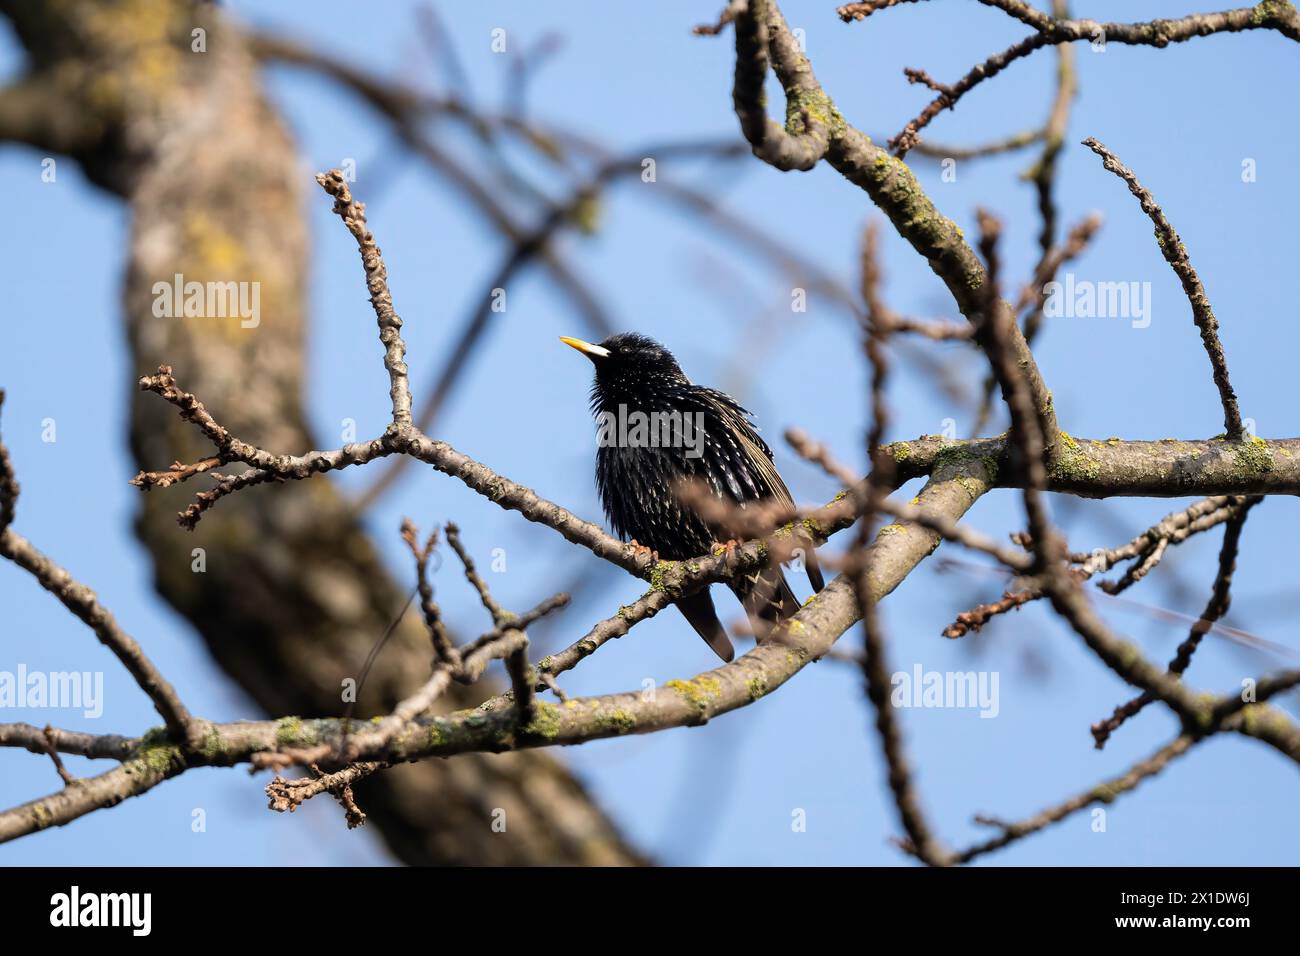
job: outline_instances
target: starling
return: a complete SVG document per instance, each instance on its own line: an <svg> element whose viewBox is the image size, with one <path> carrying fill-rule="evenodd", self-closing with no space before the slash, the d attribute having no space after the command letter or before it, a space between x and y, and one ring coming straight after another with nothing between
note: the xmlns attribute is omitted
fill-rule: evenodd
<svg viewBox="0 0 1300 956"><path fill-rule="evenodd" d="M691 383L667 348L637 333L620 333L595 344L564 336L560 340L586 355L596 367L590 405L598 423L597 486L609 522L616 534L651 549L664 559L683 560L706 554L728 534L712 526L676 493L683 482L697 482L722 501L738 505L772 500L793 507L791 495L775 468L771 451L750 420L748 412L726 393ZM777 565L741 576L731 584L760 640L774 625L796 613L800 605ZM734 658L732 645L716 614L708 587L676 602L688 621L724 662ZM804 560L813 589L822 590L823 577L810 548Z"/></svg>

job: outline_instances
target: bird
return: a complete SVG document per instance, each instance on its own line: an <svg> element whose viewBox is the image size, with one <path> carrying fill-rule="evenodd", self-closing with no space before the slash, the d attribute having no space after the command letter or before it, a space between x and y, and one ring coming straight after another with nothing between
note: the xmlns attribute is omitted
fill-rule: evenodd
<svg viewBox="0 0 1300 956"><path fill-rule="evenodd" d="M651 337L624 331L595 344L563 335L559 340L585 355L595 367L590 406L598 424L596 486L613 533L668 560L684 560L711 553L726 536L678 493L683 482L694 482L724 503L742 506L775 502L793 508L793 499L775 467L771 450L753 423L751 414L727 393L692 383L669 350ZM739 576L729 586L742 603L758 640L801 607L778 564ZM675 601L678 608L711 649L726 663L734 659L734 648L717 615L708 587ZM825 584L811 547L804 554L804 567L815 592Z"/></svg>

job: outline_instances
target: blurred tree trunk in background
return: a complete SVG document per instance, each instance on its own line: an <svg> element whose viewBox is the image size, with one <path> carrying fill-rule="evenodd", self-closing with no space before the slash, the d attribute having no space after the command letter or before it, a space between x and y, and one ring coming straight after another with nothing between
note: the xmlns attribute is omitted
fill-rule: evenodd
<svg viewBox="0 0 1300 956"><path fill-rule="evenodd" d="M239 437L269 449L296 454L321 445L309 434L303 407L307 237L304 203L322 202L279 117L267 101L242 37L213 6L170 0L53 2L0 0L30 58L28 73L0 97L0 136L75 157L90 180L131 203L132 225L123 300L133 363L129 384L164 363ZM197 629L221 667L268 713L341 715L341 679L357 675L363 657L405 599L331 482L317 478L287 495L270 485L226 498L190 534L174 518L193 493L188 485L143 496L136 530L153 561L158 592ZM501 756L473 755L394 768L358 786L358 800L395 854L406 863L619 864L642 862L572 776L547 754L533 751ZM153 284L177 273L187 281L260 282L260 326L242 329L238 319L155 318ZM134 390L129 440L140 468L153 469L212 453L169 404ZM414 623L399 628L368 679L357 713L384 713L428 677L431 653L426 632ZM362 269L349 240L346 264L362 289ZM492 833L493 809L506 810L507 833ZM193 548L206 551L206 574L191 571ZM357 294L357 321L374 324L362 294ZM475 702L461 691L448 702L460 707Z"/></svg>

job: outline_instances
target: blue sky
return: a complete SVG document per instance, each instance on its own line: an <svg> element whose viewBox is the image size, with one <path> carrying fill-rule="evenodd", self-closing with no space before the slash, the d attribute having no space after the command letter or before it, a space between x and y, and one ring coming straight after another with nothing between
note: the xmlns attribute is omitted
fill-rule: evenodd
<svg viewBox="0 0 1300 956"><path fill-rule="evenodd" d="M1281 104L1300 79L1295 46L1273 33L1203 38L1171 49L1077 47L1081 86L1060 168L1062 222L1100 211L1106 226L1073 270L1080 280L1151 282L1152 324L1139 330L1122 320L1065 319L1049 324L1036 350L1065 429L1081 437L1209 437L1222 430L1218 400L1189 310L1137 204L1078 139L1096 135L1141 176L1182 236L1214 304L1241 408L1266 438L1300 435L1291 364L1300 335L1289 279L1299 207L1300 129ZM129 530L137 503L125 438L131 378L119 311L127 208L87 184L69 160L54 185L41 183L38 151L0 145L0 177L24 246L4 257L9 305L0 340L0 385L9 391L2 425L23 485L16 527L98 592L198 712L216 720L257 715L253 707L210 661L197 636L152 593L150 567ZM823 661L759 704L700 728L582 746L562 753L637 844L666 862L686 864L897 864L896 823L856 669ZM631 179L607 193L595 235L565 237L563 247L621 326L661 338L695 380L733 388L756 415L798 500L819 503L835 489L778 441L783 428L799 424L861 466L863 372L854 326L840 307L811 294L806 314L791 313L787 277L659 201L652 185ZM1021 818L1118 772L1169 739L1175 722L1152 708L1096 752L1087 728L1129 693L1040 607L1030 607L959 643L938 635L960 609L1001 594L1000 577L931 560L882 605L894 669L997 671L1000 715L953 709L908 709L902 720L925 807L950 846L981 837L972 813ZM442 6L475 96L491 107L503 97L508 59L490 51L492 29L525 46L554 31L565 41L529 87L533 112L633 155L643 144L738 135L730 104L731 37L694 38L689 27L717 13L710 4L550 3L485 2ZM389 131L350 96L308 74L276 68L267 82L301 149L304 177L352 156L404 320L417 403L449 343L505 251L500 239L440 180L396 149ZM1104 834L1084 814L989 859L988 864L1294 864L1300 837L1295 769L1251 740L1213 739L1108 810ZM555 338L583 332L570 304L534 269L509 286L510 304L442 419L437 436L583 515L597 518L586 363ZM346 831L336 806L318 799L291 817L267 812L260 779L232 770L199 770L111 810L0 848L0 863L355 864L387 861L374 833ZM901 76L912 65L948 82L1025 31L999 12L956 0L903 6L847 27L826 3L786 3L820 78L850 121L875 136L895 133L929 98ZM402 514L425 526L454 518L480 560L504 547L509 563L491 584L506 605L523 610L579 574L594 577L575 604L533 635L536 646L560 647L640 592L639 582L589 561L548 530L496 509L448 479L414 467L369 518L397 576L410 576L395 530ZM362 436L380 431L386 414L386 382L354 250L315 189L306 192L312 235L310 416L325 446L350 417ZM826 168L784 175L749 160L723 166L662 160L658 178L695 184L853 286L860 232L876 214L867 197ZM0 711L0 718L135 734L156 722L147 701L92 636L17 568L0 563L0 669L103 670L107 704L97 721L69 711ZM416 83L436 81L407 3L385 4L383 17L348 3L230 4L237 15ZM1294 498L1263 503L1246 525L1230 622L1295 649ZM1032 154L959 164L955 183L919 157L914 166L937 205L972 235L977 205L1003 216L1006 276L1026 277L1037 253L1034 191L1017 178ZM603 693L694 674L715 662L678 614L666 612L602 651L564 681L569 693ZM938 142L982 142L1040 123L1053 94L1054 55L1043 51L976 90L929 129ZM1180 500L1052 501L1076 551L1118 544L1178 506ZM1221 533L1214 531L1180 546L1131 597L1195 616L1207 598ZM951 402L915 365L899 362L891 393L894 439L971 426L969 409ZM886 225L883 249L889 302L910 315L954 317L939 280ZM1227 692L1243 678L1288 663L1210 638L1187 675L1195 686ZM1097 597L1109 622L1164 662L1187 630ZM54 789L50 764L21 751L0 753L0 802L10 806ZM478 603L448 566L437 584L446 615L466 633L483 626ZM1021 525L1017 495L998 491L980 502L968 520L998 536ZM770 316L761 360L736 379L730 371L758 313ZM1075 11L1099 20L1133 16L1133 4L1096 0ZM959 345L921 346L957 361L977 383L983 367ZM1178 16L1202 7L1166 0L1141 4L1142 17ZM0 30L0 70L17 72L22 56L9 32ZM557 196L565 185L534 165L526 169ZM360 490L375 473L355 470L336 480ZM207 832L190 831L193 809L206 810ZM44 419L56 421L57 442L40 440ZM1255 160L1256 182L1241 181L1244 159ZM806 812L806 832L792 832L794 811ZM935 557L979 561L945 546ZM718 593L724 620L740 609Z"/></svg>

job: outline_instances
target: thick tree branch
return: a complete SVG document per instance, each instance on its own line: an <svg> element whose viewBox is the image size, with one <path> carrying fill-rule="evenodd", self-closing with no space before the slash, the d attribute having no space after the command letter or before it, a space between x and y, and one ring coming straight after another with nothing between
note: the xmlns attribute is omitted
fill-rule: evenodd
<svg viewBox="0 0 1300 956"><path fill-rule="evenodd" d="M1059 463L1048 467L1046 490L1093 498L1133 496L1150 497L1177 497L1199 495L1300 494L1300 439L1265 439L1251 436L1235 442L1222 437L1201 440L1163 439L1156 441L1078 438L1060 433L1060 442L1065 450ZM990 470L994 487L1021 487L1022 480L1007 467L1007 439L952 440L924 435L916 440L895 442L887 446L896 457L902 478L918 477L948 463L979 460Z"/></svg>
<svg viewBox="0 0 1300 956"><path fill-rule="evenodd" d="M348 742L353 762L393 762L472 752L490 752L582 743L590 740L696 725L754 702L776 690L810 662L821 658L859 615L852 587L841 575L806 604L774 640L758 646L731 663L686 680L671 681L653 695L638 691L569 700L560 705L537 701L532 721L520 727L511 696L502 695L473 710L417 717L373 751L360 737L348 737L348 721L334 718L315 720L297 718L207 726L203 748L190 755L158 731L143 737L133 757L114 771L79 783L76 795L67 791L0 813L0 843L49 826L63 825L91 811L142 793L191 766L243 764L262 754L286 754L291 763L306 758L319 760ZM877 601L890 592L939 544L938 534L914 525L905 525L873 542L869 590ZM930 482L917 497L921 507L956 520L986 488L977 474ZM0 745L9 739L0 727Z"/></svg>
<svg viewBox="0 0 1300 956"><path fill-rule="evenodd" d="M787 95L787 114L800 120L786 124L801 133L815 123L827 130L830 139L824 158L848 180L866 191L899 232L926 260L948 288L963 315L974 323L983 305L982 288L987 278L982 264L962 236L960 228L938 211L906 164L871 142L870 138L847 123L819 82L773 0L751 0L747 11L736 18L736 56L753 70L769 60ZM1008 343L1025 373L1039 411L1049 423L1045 440L1050 460L1058 458L1055 417L1050 395L1030 351L1017 327ZM754 116L761 105L755 98L759 89L750 80L745 89L750 95L738 104L738 116L749 139L757 126ZM1010 306L1000 300L997 307L1010 312Z"/></svg>

